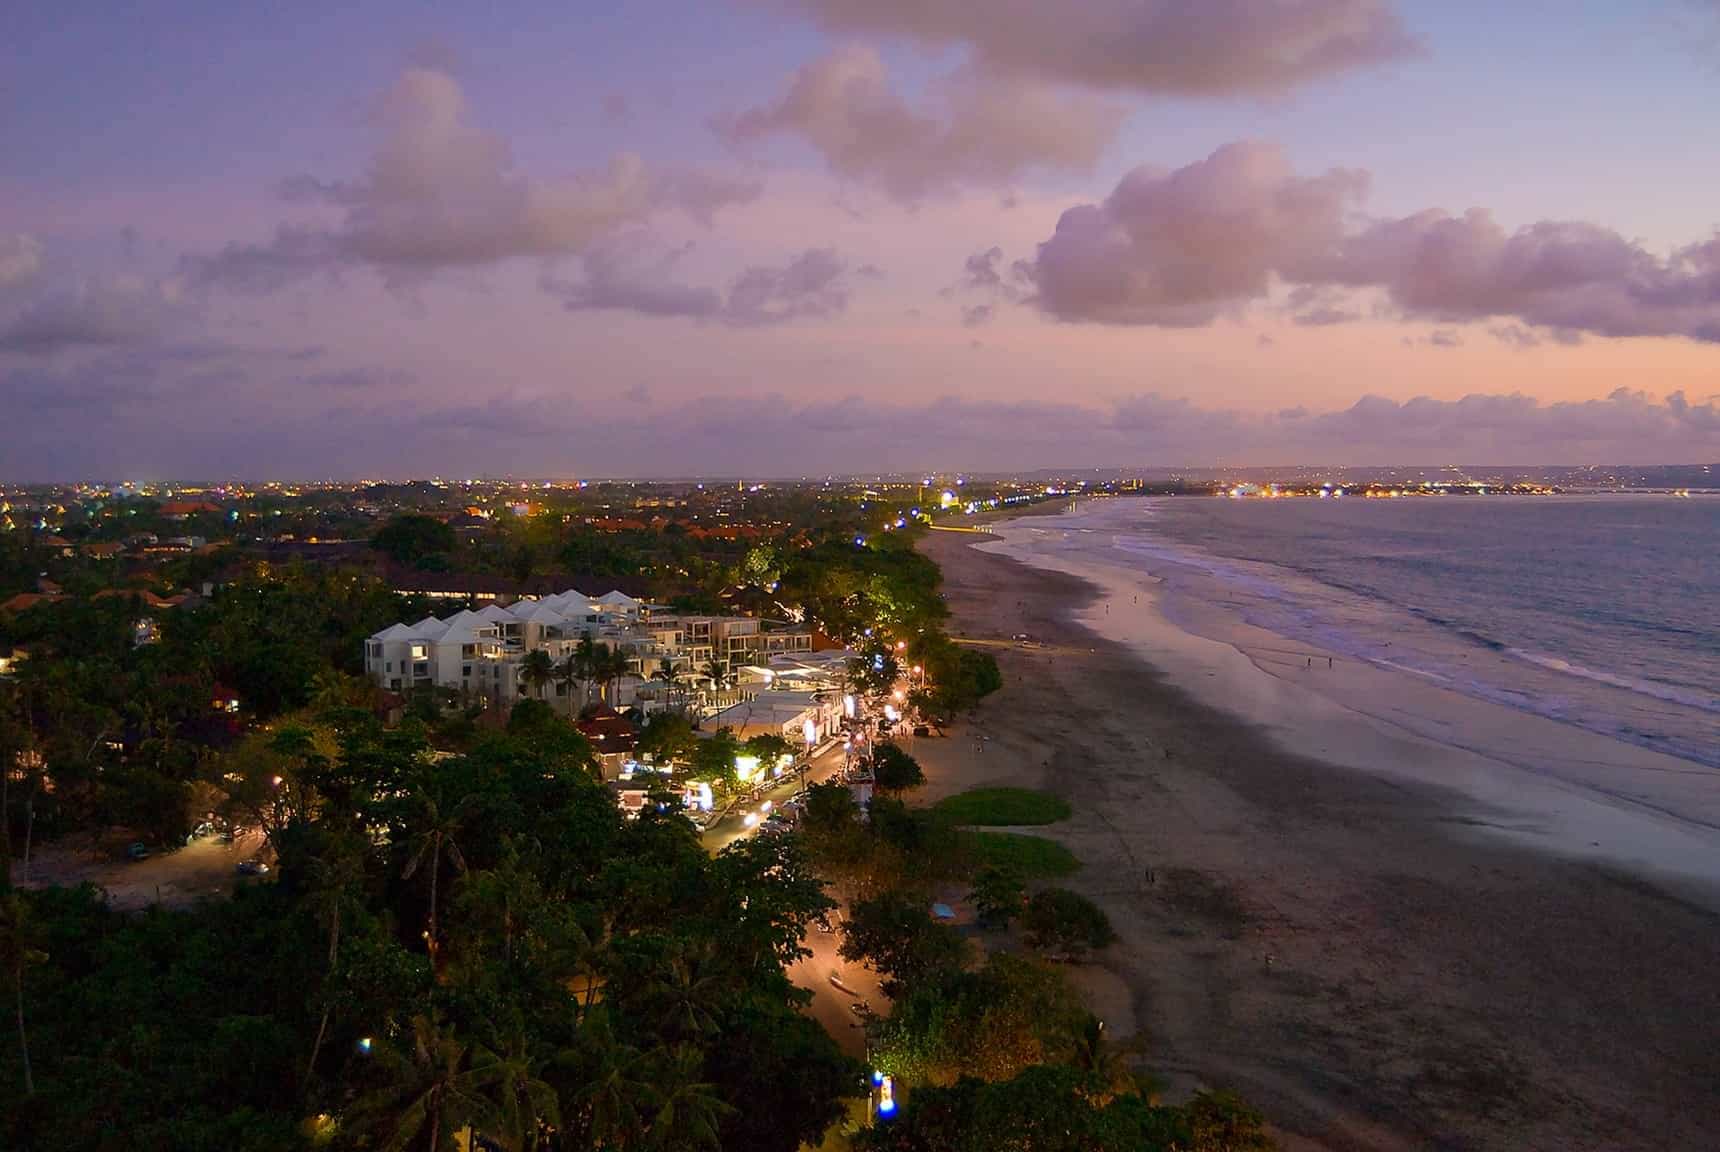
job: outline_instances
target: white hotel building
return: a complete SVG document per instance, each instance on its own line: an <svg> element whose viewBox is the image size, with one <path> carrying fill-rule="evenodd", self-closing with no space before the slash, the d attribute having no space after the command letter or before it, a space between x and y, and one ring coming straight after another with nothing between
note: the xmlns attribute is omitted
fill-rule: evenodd
<svg viewBox="0 0 1720 1152"><path fill-rule="evenodd" d="M394 624L365 641L366 673L384 688L402 693L428 684L507 704L528 692L520 676L526 654L542 649L558 665L587 637L625 654L630 675L619 683L617 707L656 693L650 678L665 662L690 679L700 677L711 662L722 663L737 677L754 668L762 679L772 657L811 652L812 632L798 628L768 628L757 618L687 615L668 612L614 590L595 599L572 589L555 595L461 611L443 619L428 616L414 624ZM567 688L558 683L550 690L560 696Z"/></svg>

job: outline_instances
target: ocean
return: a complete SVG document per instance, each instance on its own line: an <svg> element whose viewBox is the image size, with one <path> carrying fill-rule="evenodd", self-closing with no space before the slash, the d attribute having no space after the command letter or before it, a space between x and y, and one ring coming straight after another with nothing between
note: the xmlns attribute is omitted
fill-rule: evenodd
<svg viewBox="0 0 1720 1152"><path fill-rule="evenodd" d="M1215 635L1214 612L1231 615L1285 638L1289 660L1299 645L1423 679L1464 695L1527 712L1709 767L1720 768L1720 498L1564 495L1548 497L1446 497L1375 500L1164 498L1094 501L1055 522L1068 526L1057 549L1136 568L1160 581L1159 608L1179 628Z"/></svg>

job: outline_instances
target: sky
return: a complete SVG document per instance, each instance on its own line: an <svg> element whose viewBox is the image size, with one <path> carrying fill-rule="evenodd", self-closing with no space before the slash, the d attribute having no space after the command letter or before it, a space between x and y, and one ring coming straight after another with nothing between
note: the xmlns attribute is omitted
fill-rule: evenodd
<svg viewBox="0 0 1720 1152"><path fill-rule="evenodd" d="M1267 464L1709 463L1720 457L1720 0L833 0L639 0L619 6L519 0L502 10L408 3L256 5L170 0L138 5L88 1L0 8L0 481L827 475L890 471Z"/></svg>

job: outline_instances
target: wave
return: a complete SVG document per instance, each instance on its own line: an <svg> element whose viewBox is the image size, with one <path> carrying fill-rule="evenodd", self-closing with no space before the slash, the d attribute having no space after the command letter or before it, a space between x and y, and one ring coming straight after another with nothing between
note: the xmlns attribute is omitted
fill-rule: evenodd
<svg viewBox="0 0 1720 1152"><path fill-rule="evenodd" d="M1379 586L1348 579L1330 569L1285 562L1289 557L1243 558L1213 552L1204 543L1168 537L1142 524L1104 524L1097 538L1065 536L1062 551L1126 559L1130 567L1146 569L1166 586L1160 609L1173 624L1199 632L1208 627L1188 612L1201 603L1235 614L1240 620L1285 637L1484 700L1719 768L1720 746L1712 738L1720 697L1687 683L1633 677L1549 654L1498 624L1480 629L1465 614L1413 592L1408 596L1387 595ZM1471 666L1463 652L1488 651L1523 668L1513 676L1504 665ZM1604 700L1577 688L1577 681L1636 697ZM1401 631L1411 618L1430 630L1420 642ZM1689 709L1707 719L1669 715L1663 705ZM1552 677L1571 677L1564 691Z"/></svg>
<svg viewBox="0 0 1720 1152"><path fill-rule="evenodd" d="M1653 681L1588 668L1565 659L1517 648L1506 648L1506 654L1549 670L1709 712L1720 713L1720 699L1697 691Z"/></svg>

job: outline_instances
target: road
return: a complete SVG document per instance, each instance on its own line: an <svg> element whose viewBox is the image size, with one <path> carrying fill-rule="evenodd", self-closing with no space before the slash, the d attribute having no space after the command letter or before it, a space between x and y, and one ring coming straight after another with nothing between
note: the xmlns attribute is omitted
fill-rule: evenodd
<svg viewBox="0 0 1720 1152"><path fill-rule="evenodd" d="M784 969L790 980L813 994L813 1000L803 1011L820 1022L848 1055L862 1059L866 1057L864 1028L858 1026L861 1019L851 1007L862 1001L881 1014L889 1011L889 1002L880 989L877 976L863 965L844 961L837 952L843 933L834 923L836 913L832 913L834 932L824 932L815 926L806 933L803 943L813 954ZM836 988L829 980L833 973L849 991Z"/></svg>
<svg viewBox="0 0 1720 1152"><path fill-rule="evenodd" d="M879 1012L888 1011L888 1000L881 991L876 975L862 965L843 960L837 950L843 935L835 919L841 915L841 910L832 913L833 931L826 932L813 925L802 940L812 954L785 969L792 983L812 993L813 1000L804 1010L825 1028L843 1050L856 1058L865 1059L865 1032L852 1006L863 1001ZM799 772L784 776L783 782L759 799L738 805L703 834L703 844L714 854L757 829L744 825L745 813L758 811L765 798L778 803L789 796L802 784ZM836 741L813 758L805 777L807 784L828 781L844 764L842 744ZM829 978L834 974L847 991L835 987Z"/></svg>
<svg viewBox="0 0 1720 1152"><path fill-rule="evenodd" d="M774 804L786 799L801 786L802 775L797 771L784 775L776 786L757 799L735 805L701 835L702 843L714 855L735 841L754 832L756 828L747 826L744 819L747 813L756 813L767 799ZM813 758L805 776L806 784L826 782L843 765L844 757L841 742L833 742Z"/></svg>

